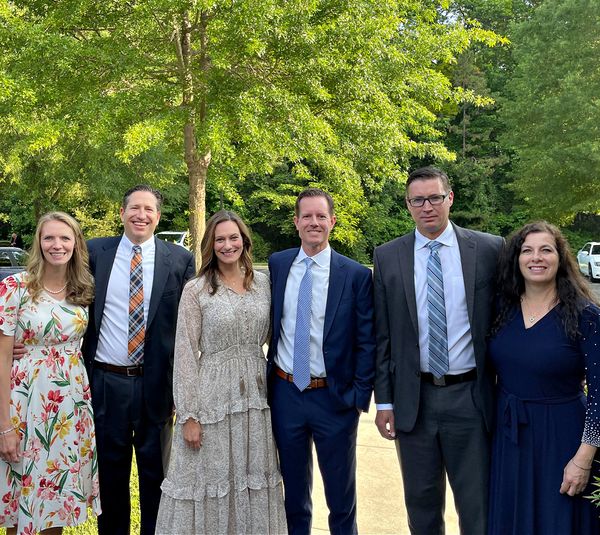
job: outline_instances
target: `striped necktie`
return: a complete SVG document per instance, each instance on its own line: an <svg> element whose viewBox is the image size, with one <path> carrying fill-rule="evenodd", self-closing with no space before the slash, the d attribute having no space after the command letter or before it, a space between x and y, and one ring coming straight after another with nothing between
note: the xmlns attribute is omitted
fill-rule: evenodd
<svg viewBox="0 0 600 535"><path fill-rule="evenodd" d="M445 307L443 273L438 249L443 245L439 242L431 241L426 245L430 250L427 266L427 299L429 326L429 368L435 377L439 378L448 372L449 366L446 313Z"/></svg>
<svg viewBox="0 0 600 535"><path fill-rule="evenodd" d="M293 360L293 382L301 392L308 387L310 383L310 333L311 319L312 297L312 269L313 259L307 256L303 261L306 265L306 270L300 283L298 296Z"/></svg>
<svg viewBox="0 0 600 535"><path fill-rule="evenodd" d="M143 360L145 331L144 314L144 300L143 273L141 249L140 245L133 245L133 255L130 267L129 306L128 347L128 359L135 365L141 364Z"/></svg>

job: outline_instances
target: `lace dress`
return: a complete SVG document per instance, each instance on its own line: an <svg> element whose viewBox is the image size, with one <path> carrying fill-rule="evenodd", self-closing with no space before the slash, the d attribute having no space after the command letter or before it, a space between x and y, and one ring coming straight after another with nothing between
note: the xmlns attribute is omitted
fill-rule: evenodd
<svg viewBox="0 0 600 535"><path fill-rule="evenodd" d="M271 427L270 411L266 399L266 362L262 347L267 338L269 326L270 292L268 276L256 271L253 288L242 295L222 285L213 296L204 286L204 278L191 280L186 286L180 302L175 349L174 378L174 394L177 416L170 463L167 476L162 485L162 495L156 530L156 535L212 534L285 534L286 528L281 477ZM200 421L203 428L202 446L197 451L188 447L183 440L183 424L190 418Z"/></svg>
<svg viewBox="0 0 600 535"><path fill-rule="evenodd" d="M42 292L37 303L32 302L25 286L25 272L0 281L0 331L6 336L14 336L15 342L24 343L27 351L23 358L13 362L11 373L11 391L10 412L13 425L18 426L21 437L22 459L16 463L0 462L0 526L8 527L18 525L20 534L28 535L50 527L71 526L84 522L87 518L87 507L91 507L96 514L100 514L100 508L95 437L89 385L80 350L81 339L87 326L88 314L85 308L53 299L49 294Z"/></svg>

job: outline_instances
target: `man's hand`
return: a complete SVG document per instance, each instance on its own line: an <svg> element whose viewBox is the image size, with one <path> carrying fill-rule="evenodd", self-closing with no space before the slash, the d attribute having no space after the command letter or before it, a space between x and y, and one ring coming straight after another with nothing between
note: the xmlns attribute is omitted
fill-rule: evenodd
<svg viewBox="0 0 600 535"><path fill-rule="evenodd" d="M394 416L393 410L378 410L375 419L375 423L382 437L383 437L389 440L394 440L396 437L395 431Z"/></svg>
<svg viewBox="0 0 600 535"><path fill-rule="evenodd" d="M14 343L13 348L13 360L18 360L22 358L26 353L25 345L21 343Z"/></svg>

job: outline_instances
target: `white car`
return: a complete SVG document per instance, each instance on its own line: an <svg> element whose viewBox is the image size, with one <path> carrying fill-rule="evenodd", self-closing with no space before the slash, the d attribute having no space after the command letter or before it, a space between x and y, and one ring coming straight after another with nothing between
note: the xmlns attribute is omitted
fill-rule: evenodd
<svg viewBox="0 0 600 535"><path fill-rule="evenodd" d="M600 242L587 242L577 254L577 259L580 271L585 275L589 277L590 281L595 282L600 282Z"/></svg>
<svg viewBox="0 0 600 535"><path fill-rule="evenodd" d="M156 234L157 238L174 243L183 247L189 250L190 242L189 237L189 233L186 231L163 231Z"/></svg>

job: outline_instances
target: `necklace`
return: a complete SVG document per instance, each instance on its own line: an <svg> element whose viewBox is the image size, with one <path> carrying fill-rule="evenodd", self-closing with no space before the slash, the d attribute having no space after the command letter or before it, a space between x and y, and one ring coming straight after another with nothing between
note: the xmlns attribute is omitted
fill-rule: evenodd
<svg viewBox="0 0 600 535"><path fill-rule="evenodd" d="M219 276L224 285L236 291L239 286L243 287L244 277L243 273L240 273L236 278L230 278L226 277L221 273L219 273Z"/></svg>
<svg viewBox="0 0 600 535"><path fill-rule="evenodd" d="M50 294L55 295L59 294L65 290L67 286L68 283L64 283L66 284L61 288L58 290L54 291L49 289L44 285L43 284L43 289Z"/></svg>
<svg viewBox="0 0 600 535"><path fill-rule="evenodd" d="M540 312L535 312L537 311L531 309L527 303L526 305L526 298L521 296L521 302L523 306L523 311L527 321L532 325L544 316L557 301L557 297L553 296L551 300L547 303L543 302Z"/></svg>

